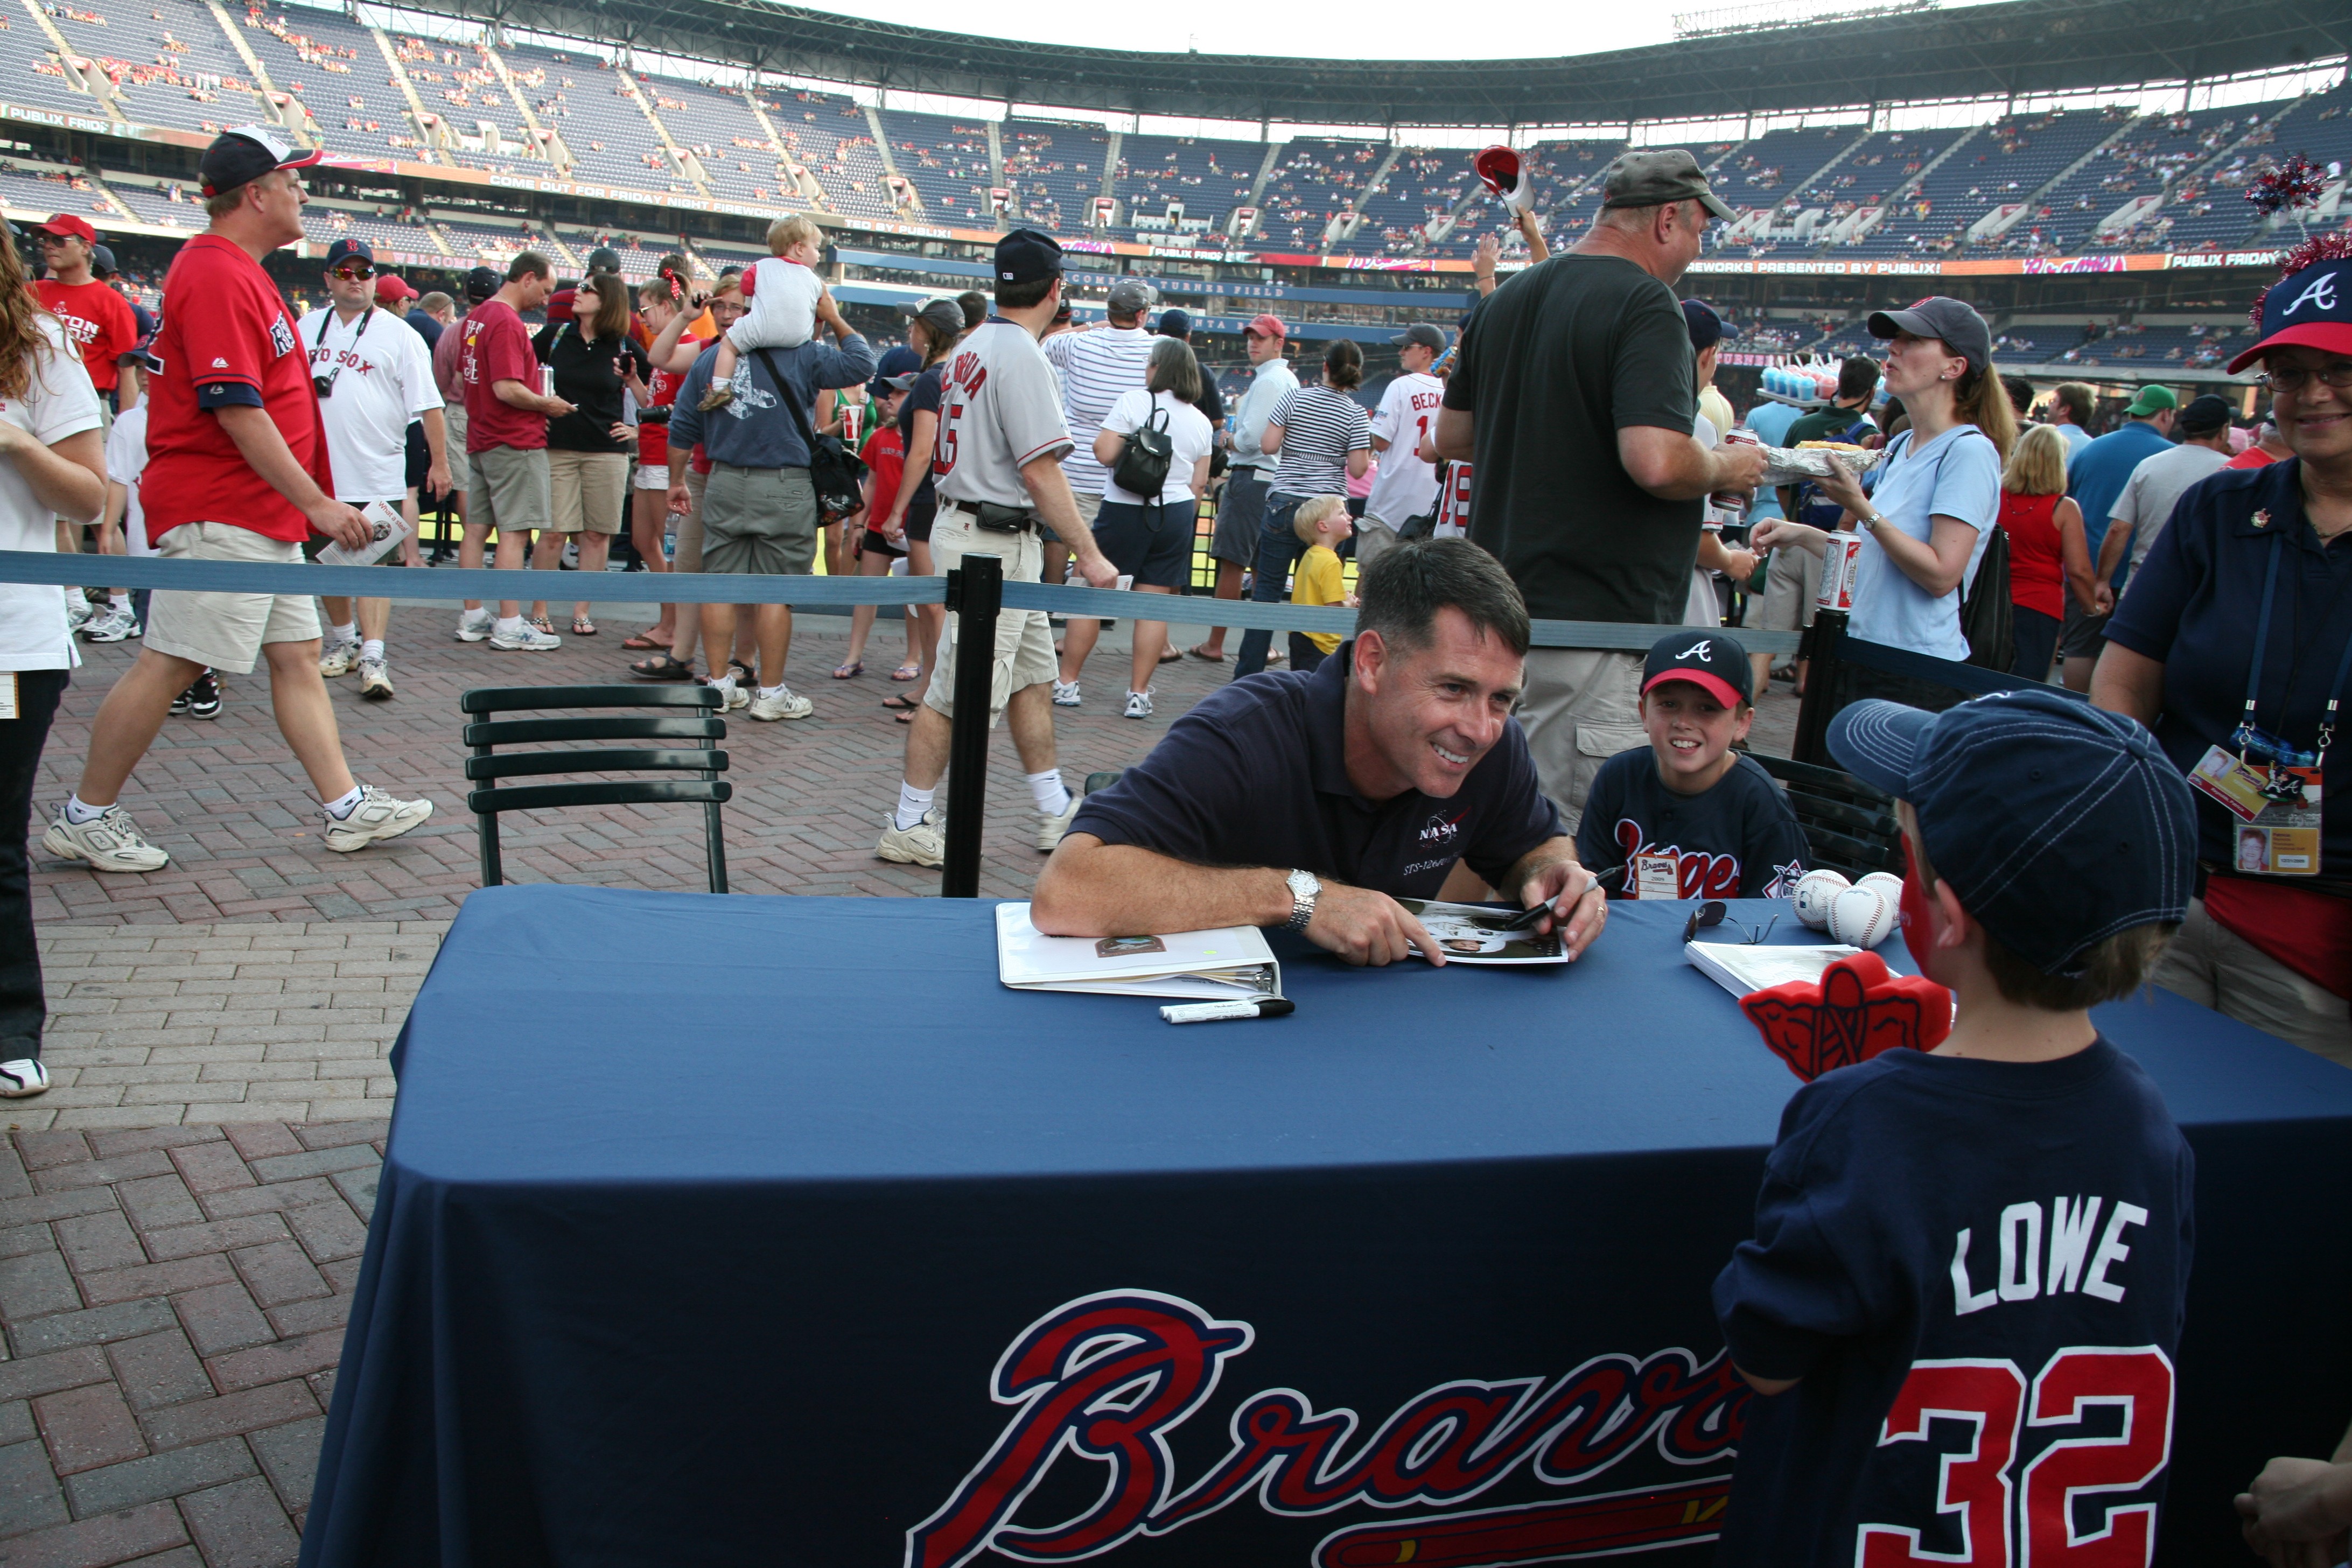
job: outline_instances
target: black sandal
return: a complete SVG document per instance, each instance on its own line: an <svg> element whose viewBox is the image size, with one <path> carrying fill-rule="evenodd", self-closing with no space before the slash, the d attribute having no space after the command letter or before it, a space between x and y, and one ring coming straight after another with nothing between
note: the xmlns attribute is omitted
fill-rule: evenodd
<svg viewBox="0 0 2352 1568"><path fill-rule="evenodd" d="M662 681L689 680L695 677L692 664L677 660L672 652L662 652L646 659L631 663L628 668L633 675L641 679Z"/></svg>
<svg viewBox="0 0 2352 1568"><path fill-rule="evenodd" d="M730 658L728 667L730 673L737 677L739 686L757 687L756 672L752 667L739 659Z"/></svg>
<svg viewBox="0 0 2352 1568"><path fill-rule="evenodd" d="M895 711L910 713L919 704L903 696L895 694L881 700L880 706Z"/></svg>

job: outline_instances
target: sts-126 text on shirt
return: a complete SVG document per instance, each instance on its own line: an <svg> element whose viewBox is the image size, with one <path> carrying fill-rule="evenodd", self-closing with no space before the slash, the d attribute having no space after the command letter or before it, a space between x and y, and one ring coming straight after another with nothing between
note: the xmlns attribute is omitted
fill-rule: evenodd
<svg viewBox="0 0 2352 1568"><path fill-rule="evenodd" d="M1456 861L1465 862L1490 885L1499 885L1520 857L1562 834L1558 811L1541 793L1518 722L1507 721L1496 745L1471 768L1454 795L1441 800L1411 790L1381 802L1362 797L1347 775L1344 710L1352 641L1312 672L1276 671L1225 684L1174 722L1150 753L1109 788L1086 797L1070 830L1196 864L1297 868L1396 897L1434 898Z"/></svg>
<svg viewBox="0 0 2352 1568"><path fill-rule="evenodd" d="M1801 1380L1790 1391L1748 1401L1717 1561L1748 1568L1821 1568L1824 1564L2066 1561L2068 1543L2106 1539L2101 1561L2149 1562L2174 1440L2174 1363L2191 1258L2194 1161L2154 1086L2136 1063L2100 1039L2057 1061L2018 1063L1892 1050L1807 1084L1788 1103L1758 1200L1755 1230L1715 1282L1714 1303L1734 1365L1756 1378Z"/></svg>

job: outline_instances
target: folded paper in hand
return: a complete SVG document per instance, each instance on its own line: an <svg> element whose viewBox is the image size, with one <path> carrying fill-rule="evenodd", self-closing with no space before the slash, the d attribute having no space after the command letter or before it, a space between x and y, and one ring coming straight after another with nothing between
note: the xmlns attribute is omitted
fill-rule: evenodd
<svg viewBox="0 0 2352 1568"><path fill-rule="evenodd" d="M1150 935L1087 938L1047 936L1034 930L1028 902L1003 902L996 907L1000 980L1014 989L1227 1001L1281 994L1280 970L1262 932L1252 926Z"/></svg>
<svg viewBox="0 0 2352 1568"><path fill-rule="evenodd" d="M410 531L400 510L383 501L373 501L360 510L371 528L369 542L355 550L335 542L320 551L317 558L319 563L341 566L374 564L398 548Z"/></svg>

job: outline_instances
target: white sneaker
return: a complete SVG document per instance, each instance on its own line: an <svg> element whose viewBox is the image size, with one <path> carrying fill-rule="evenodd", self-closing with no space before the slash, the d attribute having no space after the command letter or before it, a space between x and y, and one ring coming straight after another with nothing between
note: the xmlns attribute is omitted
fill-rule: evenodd
<svg viewBox="0 0 2352 1568"><path fill-rule="evenodd" d="M1068 807L1059 815L1040 814L1040 822L1036 837L1036 847L1041 853L1051 853L1065 836L1080 807L1081 798L1073 793Z"/></svg>
<svg viewBox="0 0 2352 1568"><path fill-rule="evenodd" d="M373 842L398 837L427 820L435 808L429 800L401 800L374 785L362 785L362 798L347 816L339 818L321 809L326 824L324 840L328 849L346 853L355 851Z"/></svg>
<svg viewBox="0 0 2352 1568"><path fill-rule="evenodd" d="M1082 705L1080 683L1075 680L1065 682L1057 679L1053 682L1052 702L1055 707L1077 707Z"/></svg>
<svg viewBox="0 0 2352 1568"><path fill-rule="evenodd" d="M389 679L387 660L379 658L362 658L357 665L360 677L360 694L364 700L387 700L394 697L394 689Z"/></svg>
<svg viewBox="0 0 2352 1568"><path fill-rule="evenodd" d="M22 1099L46 1092L50 1087L49 1076L37 1058L21 1058L0 1064L0 1098Z"/></svg>
<svg viewBox="0 0 2352 1568"><path fill-rule="evenodd" d="M84 861L103 871L142 873L158 870L170 862L168 853L144 841L119 803L105 807L100 817L79 825L68 821L64 805L58 807L42 838L44 848L61 858Z"/></svg>
<svg viewBox="0 0 2352 1568"><path fill-rule="evenodd" d="M495 630L495 616L490 611L485 609L472 612L461 612L455 634L457 640L467 642L478 642L489 637Z"/></svg>
<svg viewBox="0 0 2352 1568"><path fill-rule="evenodd" d="M540 630L526 620L521 622L511 634L492 628L487 636L491 649L506 651L551 651L562 646L562 639L559 636Z"/></svg>
<svg viewBox="0 0 2352 1568"><path fill-rule="evenodd" d="M321 678L333 679L347 675L357 664L360 648L358 643L329 642L320 658L319 668Z"/></svg>
<svg viewBox="0 0 2352 1568"><path fill-rule="evenodd" d="M718 691L722 695L721 713L750 706L751 695L736 685L734 677L730 675L715 679L708 680L704 683L708 689Z"/></svg>
<svg viewBox="0 0 2352 1568"><path fill-rule="evenodd" d="M80 590L68 587L64 590L70 628L78 632L95 614L94 607Z"/></svg>
<svg viewBox="0 0 2352 1568"><path fill-rule="evenodd" d="M942 830L928 814L912 827L902 829L897 826L894 818L886 819L886 826L876 852L880 858L898 863L939 868L944 863L944 843Z"/></svg>
<svg viewBox="0 0 2352 1568"><path fill-rule="evenodd" d="M1129 691L1124 710L1124 717L1132 720L1139 720L1150 717L1153 711L1152 699L1150 690L1142 691Z"/></svg>
<svg viewBox="0 0 2352 1568"><path fill-rule="evenodd" d="M81 628L81 634L87 641L110 643L124 640L137 634L140 629L136 619L127 608L118 608L110 605L94 615Z"/></svg>
<svg viewBox="0 0 2352 1568"><path fill-rule="evenodd" d="M759 721L797 720L810 717L814 710L811 700L794 693L788 686L782 686L772 696L763 692L750 698L747 717Z"/></svg>

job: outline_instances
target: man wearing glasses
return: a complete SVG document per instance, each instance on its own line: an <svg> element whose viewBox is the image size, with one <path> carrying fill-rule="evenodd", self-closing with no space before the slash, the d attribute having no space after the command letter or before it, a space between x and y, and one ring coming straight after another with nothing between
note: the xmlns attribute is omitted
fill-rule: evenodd
<svg viewBox="0 0 2352 1568"><path fill-rule="evenodd" d="M296 150L273 128L248 125L221 134L199 163L210 227L186 243L166 277L163 325L156 337L142 500L148 534L163 558L278 565L300 563L302 544L315 531L356 550L369 541L370 526L355 509L328 494L315 476L328 473L328 445L296 326L260 258L303 237L301 169L321 154ZM150 603L151 624L138 660L112 687L91 726L91 744L78 791L59 806L42 840L49 853L111 872L155 872L169 862L168 853L144 840L119 802L121 790L163 724L173 702L207 668L240 675L267 660L276 721L319 795L325 847L344 853L405 834L430 817L433 805L354 782L344 758L332 706L319 671L320 629L313 600L308 594L156 590Z"/></svg>
<svg viewBox="0 0 2352 1568"><path fill-rule="evenodd" d="M338 499L362 508L379 501L401 510L409 531L399 549L403 563L416 564L417 490L406 483L407 431L412 421L421 423L429 456L428 485L446 490L449 481L443 405L425 341L389 310L377 308L372 248L364 241L346 237L330 249L326 279L331 304L301 319L297 331L310 356L311 381L319 395ZM320 668L323 678L340 677L358 668L362 697L383 701L394 696L385 647L391 599L360 598L355 608L349 598L325 596L329 627Z"/></svg>

